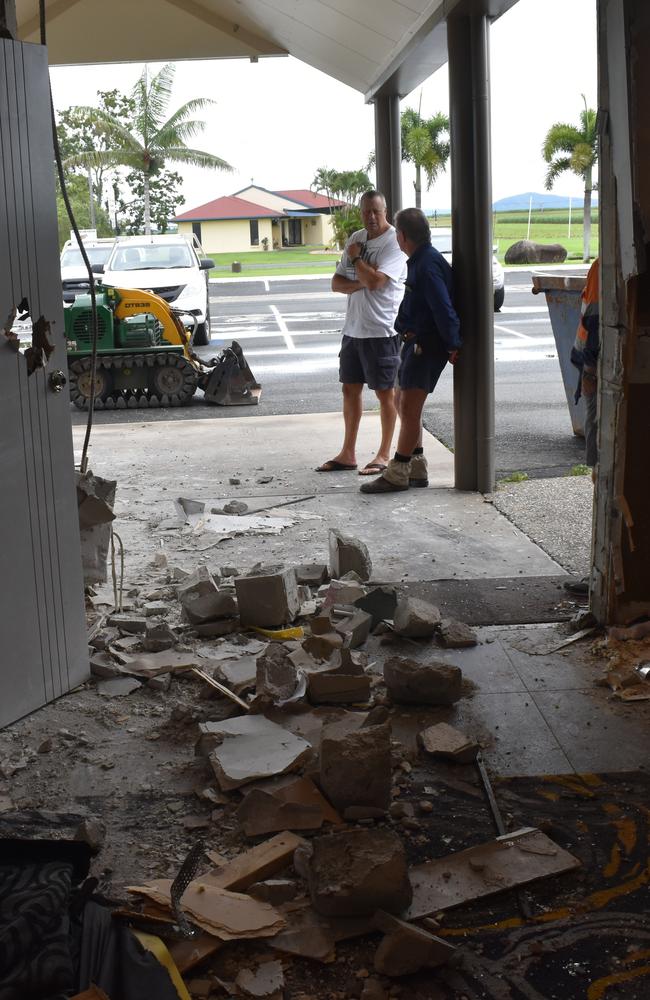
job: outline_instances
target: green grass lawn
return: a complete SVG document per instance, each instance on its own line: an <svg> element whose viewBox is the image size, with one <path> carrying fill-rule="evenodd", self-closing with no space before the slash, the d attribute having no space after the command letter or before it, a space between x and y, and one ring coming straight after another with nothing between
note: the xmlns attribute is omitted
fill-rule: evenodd
<svg viewBox="0 0 650 1000"><path fill-rule="evenodd" d="M205 253L219 266L210 272L211 277L232 277L243 278L306 274L315 275L332 274L340 255L339 251L312 252L323 248L307 246L265 251L250 251L242 253ZM567 261L578 262L582 261L583 237L582 215L579 210L572 215L570 240L568 236L568 211L533 212L531 219L530 240L541 243L561 243L568 251ZM528 224L528 214L520 212L495 213L493 222L494 230L494 243L498 247L497 257L503 264L506 251L516 241L527 238ZM599 237L597 213L593 213L590 246L592 257L598 255ZM438 215L437 227L451 227L451 217ZM241 263L241 272L232 272L231 266L234 261Z"/></svg>

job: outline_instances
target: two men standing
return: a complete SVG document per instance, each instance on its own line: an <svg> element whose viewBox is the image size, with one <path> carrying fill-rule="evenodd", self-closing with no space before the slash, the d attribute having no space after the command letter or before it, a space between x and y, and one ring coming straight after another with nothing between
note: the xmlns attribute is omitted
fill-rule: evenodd
<svg viewBox="0 0 650 1000"><path fill-rule="evenodd" d="M361 213L366 229L352 234L331 282L333 291L349 295L340 356L339 377L343 388L344 444L338 455L317 469L323 472L357 469L355 447L362 410L363 384L375 390L380 406L381 442L375 458L360 471L360 475L381 475L360 487L363 493L391 492L429 484L422 446L422 411L427 395L432 392L447 361L455 363L461 343L458 317L454 309L451 269L444 257L431 245L429 222L419 209L407 209L397 213L394 229L387 221L385 198L377 191L366 191L361 200ZM390 448L398 410L401 420L397 451L390 460ZM405 289L403 283L408 259L408 272Z"/></svg>
<svg viewBox="0 0 650 1000"><path fill-rule="evenodd" d="M400 361L400 339L394 328L394 322L403 293L407 259L398 244L395 230L386 218L386 203L382 194L371 189L361 197L360 209L365 228L354 233L348 242L332 280L332 290L349 296L340 353L339 377L343 393L344 441L337 456L318 467L317 472L332 472L357 469L356 441L363 408L362 397L364 384L375 391L380 407L381 441L375 457L360 471L360 475L375 475L387 468L397 415L395 400L395 384Z"/></svg>

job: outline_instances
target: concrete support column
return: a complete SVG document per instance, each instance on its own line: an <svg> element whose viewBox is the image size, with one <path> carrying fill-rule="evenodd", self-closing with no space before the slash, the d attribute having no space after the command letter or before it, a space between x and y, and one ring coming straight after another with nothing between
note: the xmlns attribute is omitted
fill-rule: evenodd
<svg viewBox="0 0 650 1000"><path fill-rule="evenodd" d="M447 21L449 64L453 252L456 298L461 321L464 347L454 372L455 484L457 489L490 492L494 486L494 333L492 262L492 211L490 125L489 25L486 16L454 16Z"/></svg>
<svg viewBox="0 0 650 1000"><path fill-rule="evenodd" d="M384 193L387 203L388 217L391 222L396 212L402 208L401 187L401 140L399 94L376 97L374 102L375 120L375 141L377 189Z"/></svg>

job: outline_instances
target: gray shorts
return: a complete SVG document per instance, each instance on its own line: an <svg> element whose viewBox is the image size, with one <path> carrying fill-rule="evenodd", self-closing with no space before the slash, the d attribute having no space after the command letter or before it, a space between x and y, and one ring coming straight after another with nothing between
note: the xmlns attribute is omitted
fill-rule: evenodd
<svg viewBox="0 0 650 1000"><path fill-rule="evenodd" d="M370 389L377 390L394 388L400 361L400 339L398 335L382 338L354 338L343 335L339 357L339 382L347 384L366 384Z"/></svg>

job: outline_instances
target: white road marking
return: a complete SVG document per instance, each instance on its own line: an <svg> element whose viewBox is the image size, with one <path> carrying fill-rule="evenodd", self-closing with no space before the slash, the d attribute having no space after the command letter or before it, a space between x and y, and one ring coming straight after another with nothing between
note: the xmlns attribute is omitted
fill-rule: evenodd
<svg viewBox="0 0 650 1000"><path fill-rule="evenodd" d="M295 345L287 326L279 311L275 305L270 305L269 307L275 318L278 326L285 340L285 342L289 351L295 351Z"/></svg>
<svg viewBox="0 0 650 1000"><path fill-rule="evenodd" d="M273 293L273 292L250 295L221 296L213 294L211 296L211 301L217 304L243 304L251 302L264 304L270 301L276 302L285 301L295 302L298 296L300 300L309 299L323 299L341 302L340 294L334 293L328 289L324 291L292 293Z"/></svg>
<svg viewBox="0 0 650 1000"><path fill-rule="evenodd" d="M269 292L270 291L270 287L268 279L265 278L264 281L264 285L265 291Z"/></svg>
<svg viewBox="0 0 650 1000"><path fill-rule="evenodd" d="M495 330L500 330L509 334L516 337L526 340L532 340L532 338L527 335L514 330L501 324L494 323Z"/></svg>
<svg viewBox="0 0 650 1000"><path fill-rule="evenodd" d="M502 314L542 313L548 314L548 310L547 306L504 306L500 310Z"/></svg>

